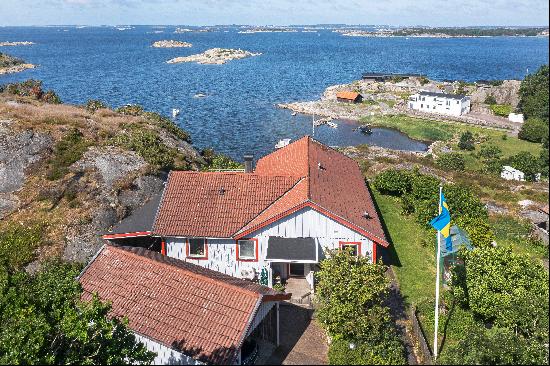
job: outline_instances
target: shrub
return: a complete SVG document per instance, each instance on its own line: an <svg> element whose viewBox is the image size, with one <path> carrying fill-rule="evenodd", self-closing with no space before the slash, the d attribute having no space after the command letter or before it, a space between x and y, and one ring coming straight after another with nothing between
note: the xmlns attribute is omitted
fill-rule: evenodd
<svg viewBox="0 0 550 366"><path fill-rule="evenodd" d="M124 115L137 116L142 115L144 111L142 106L138 105L129 104L121 107L117 108L116 112Z"/></svg>
<svg viewBox="0 0 550 366"><path fill-rule="evenodd" d="M59 179L67 174L69 166L79 160L87 149L90 144L84 138L82 133L77 129L73 129L66 135L55 145L53 155L49 160L49 169L47 173L47 178L50 180L55 180Z"/></svg>
<svg viewBox="0 0 550 366"><path fill-rule="evenodd" d="M412 187L412 178L411 173L405 170L389 169L377 175L374 180L373 184L381 193L390 195L401 196L406 193L410 191Z"/></svg>
<svg viewBox="0 0 550 366"><path fill-rule="evenodd" d="M445 153L447 154L442 154L436 159L436 163L440 168L448 170L459 171L465 171L465 162L464 158L461 154L457 153Z"/></svg>
<svg viewBox="0 0 550 366"><path fill-rule="evenodd" d="M53 104L61 104L62 102L59 96L52 90L48 90L47 92L42 95L41 100L46 103Z"/></svg>
<svg viewBox="0 0 550 366"><path fill-rule="evenodd" d="M156 132L134 125L129 129L129 133L119 135L115 139L115 144L134 151L144 158L144 160L153 166L154 168L162 170L169 170L175 167L175 159L177 155L177 150L167 147L162 141Z"/></svg>
<svg viewBox="0 0 550 366"><path fill-rule="evenodd" d="M419 79L421 85L424 86L424 85L429 83L430 81L427 77L423 76L422 75Z"/></svg>
<svg viewBox="0 0 550 366"><path fill-rule="evenodd" d="M85 107L87 111L91 113L95 113L98 109L102 109L107 108L109 107L101 101L99 100L89 99L91 100L88 100Z"/></svg>
<svg viewBox="0 0 550 366"><path fill-rule="evenodd" d="M478 156L481 160L483 164L483 172L490 174L499 174L502 170L502 164L501 160L502 154L502 150L498 146L492 145L482 145L479 152Z"/></svg>
<svg viewBox="0 0 550 366"><path fill-rule="evenodd" d="M465 131L461 136L458 145L461 150L464 150L471 151L475 149L474 143L474 139L473 134L469 131Z"/></svg>
<svg viewBox="0 0 550 366"><path fill-rule="evenodd" d="M498 116L507 117L513 110L512 106L510 105L506 105L492 104L490 107L493 113Z"/></svg>
<svg viewBox="0 0 550 366"><path fill-rule="evenodd" d="M23 82L9 84L2 88L7 92L7 93L26 97L31 97L37 100L52 104L60 104L62 103L60 98L55 92L51 90L44 92L42 88L42 82L37 80L30 79Z"/></svg>
<svg viewBox="0 0 550 366"><path fill-rule="evenodd" d="M544 138L548 139L549 132L549 128L548 123L542 120L536 118L532 118L524 122L518 134L518 138L520 139L538 143L542 142Z"/></svg>
<svg viewBox="0 0 550 366"><path fill-rule="evenodd" d="M206 167L205 165L204 170L219 170L242 169L243 165L233 160L229 157L225 155L217 153L211 148L206 148L201 151L202 156L206 162Z"/></svg>
<svg viewBox="0 0 550 366"><path fill-rule="evenodd" d="M172 134L176 137L191 144L191 139L190 134L182 129L170 119L159 114L154 112L144 112L143 115L147 120L156 124L160 127Z"/></svg>
<svg viewBox="0 0 550 366"><path fill-rule="evenodd" d="M493 105L497 104L497 102L494 96L490 94L488 94L485 99L484 102L484 103L489 105Z"/></svg>
<svg viewBox="0 0 550 366"><path fill-rule="evenodd" d="M46 225L42 223L33 223L29 225L12 224L2 228L0 232L0 267L5 267L9 270L17 270L31 261L34 257L34 251L42 242Z"/></svg>

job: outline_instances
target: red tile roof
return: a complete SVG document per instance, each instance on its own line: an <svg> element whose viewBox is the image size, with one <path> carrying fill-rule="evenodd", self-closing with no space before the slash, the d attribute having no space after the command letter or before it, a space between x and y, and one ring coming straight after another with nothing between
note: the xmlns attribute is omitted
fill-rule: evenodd
<svg viewBox="0 0 550 366"><path fill-rule="evenodd" d="M371 196L365 184L363 176L357 163L354 160L307 136L259 160L255 172L256 174L269 176L273 172L280 174L301 175L304 180L298 184L290 191L237 233L237 237L256 230L264 224L272 222L274 218L280 218L303 207L308 206L329 216L352 229L360 232L381 245L388 245L383 229ZM289 163L294 158L295 166ZM364 217L367 212L370 218Z"/></svg>
<svg viewBox="0 0 550 366"><path fill-rule="evenodd" d="M346 91L341 91L336 94L336 97L339 98L349 100L354 100L360 96L360 94L356 92Z"/></svg>
<svg viewBox="0 0 550 366"><path fill-rule="evenodd" d="M106 245L80 276L80 281L84 290L83 299L89 300L94 292L103 300L111 300L113 316L128 317L130 329L166 346L184 352L192 349L199 351L192 357L205 362L219 364L231 363L247 332L249 324L262 301L275 301L289 298L289 296L260 285L232 277L141 248L127 248Z"/></svg>
<svg viewBox="0 0 550 366"><path fill-rule="evenodd" d="M167 236L240 237L306 206L316 210L383 245L388 246L381 223L359 167L355 161L311 138L306 136L262 158L258 162L254 173L217 173L173 172L170 176L154 227L154 234ZM225 191L223 195L219 194L222 187ZM364 217L366 212L370 218Z"/></svg>
<svg viewBox="0 0 550 366"><path fill-rule="evenodd" d="M163 236L183 236L221 238L227 238L231 236L291 188L297 182L296 178L286 176L263 176L247 173L217 173L178 171L172 171L169 177L153 229L154 233Z"/></svg>

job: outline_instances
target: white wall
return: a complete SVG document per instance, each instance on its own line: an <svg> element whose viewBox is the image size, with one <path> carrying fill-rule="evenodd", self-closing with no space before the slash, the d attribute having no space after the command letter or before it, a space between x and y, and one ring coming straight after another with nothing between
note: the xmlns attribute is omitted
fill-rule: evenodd
<svg viewBox="0 0 550 366"><path fill-rule="evenodd" d="M442 97L428 96L416 94L410 97L408 103L409 110L410 109L418 110L423 112L432 113L445 114L457 116L468 113L470 110L470 98L466 97L461 100L453 99Z"/></svg>
<svg viewBox="0 0 550 366"><path fill-rule="evenodd" d="M212 238L208 239L208 259L200 260L186 257L186 238L176 238L172 237L166 238L166 245L167 255L193 263L236 277L240 277L241 270L254 268L259 276L263 267L268 268L270 264L265 261L267 253L268 240L270 236L285 237L285 238L310 237L315 238L319 248L319 261L323 258L323 249L338 249L340 241L346 241L361 242L361 255L372 259L373 242L369 239L344 226L330 218L310 208L306 207L249 235L248 238L258 238L258 262L238 261L236 257L236 241L230 238L226 239Z"/></svg>
<svg viewBox="0 0 550 366"><path fill-rule="evenodd" d="M197 361L190 357L182 353L176 351L172 349L154 341L147 337L134 333L136 340L144 344L147 349L148 350L156 353L157 355L152 363L154 365L203 365L204 363Z"/></svg>

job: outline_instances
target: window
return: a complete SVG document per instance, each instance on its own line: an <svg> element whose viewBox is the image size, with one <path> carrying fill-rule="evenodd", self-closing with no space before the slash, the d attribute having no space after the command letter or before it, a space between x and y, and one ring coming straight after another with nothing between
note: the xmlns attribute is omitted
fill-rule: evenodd
<svg viewBox="0 0 550 366"><path fill-rule="evenodd" d="M189 238L187 245L187 257L191 258L200 259L207 259L208 255L207 241L203 238Z"/></svg>
<svg viewBox="0 0 550 366"><path fill-rule="evenodd" d="M351 250L353 256L360 256L361 254L361 242L340 242L339 244L340 250Z"/></svg>
<svg viewBox="0 0 550 366"><path fill-rule="evenodd" d="M241 261L258 261L258 239L243 239L237 241L237 259Z"/></svg>

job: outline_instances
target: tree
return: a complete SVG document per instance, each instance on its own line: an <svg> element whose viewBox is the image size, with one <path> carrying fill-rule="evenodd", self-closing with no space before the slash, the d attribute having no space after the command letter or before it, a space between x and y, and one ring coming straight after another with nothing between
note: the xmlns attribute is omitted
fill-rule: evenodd
<svg viewBox="0 0 550 366"><path fill-rule="evenodd" d="M350 250L328 252L328 258L321 262L321 269L317 273L318 284L316 298L319 303L318 318L334 341L331 345L329 352L330 364L404 364L406 360L404 354L404 348L389 314L389 309L383 305L383 300L388 290L388 281L385 275L385 266L371 263L369 258L354 256ZM349 350L350 342L356 346L355 350Z"/></svg>
<svg viewBox="0 0 550 366"><path fill-rule="evenodd" d="M521 139L533 142L541 143L545 138L548 139L549 131L548 123L540 119L536 118L532 118L524 122L518 134L518 138Z"/></svg>
<svg viewBox="0 0 550 366"><path fill-rule="evenodd" d="M498 146L492 145L482 145L479 152L478 156L481 160L483 164L483 171L486 173L495 174L499 174L502 170L502 160L501 162L502 154L502 150Z"/></svg>
<svg viewBox="0 0 550 366"><path fill-rule="evenodd" d="M521 152L511 157L508 160L508 164L514 168L522 171L525 175L525 179L529 181L534 181L537 174L541 172L540 159L528 152Z"/></svg>
<svg viewBox="0 0 550 366"><path fill-rule="evenodd" d="M542 119L548 123L549 117L549 69L548 65L543 65L538 69L536 73L528 75L522 82L519 90L520 100L519 107L523 112L527 119L534 118Z"/></svg>
<svg viewBox="0 0 550 366"><path fill-rule="evenodd" d="M412 176L410 172L406 170L388 169L377 175L374 180L374 185L381 193L391 195L400 196L410 191L412 186Z"/></svg>
<svg viewBox="0 0 550 366"><path fill-rule="evenodd" d="M155 353L147 351L144 345L136 341L135 337L127 327L126 321L110 316L110 304L102 303L96 296L89 302L80 301L82 291L79 283L75 280L78 270L77 266L56 262L46 264L38 274L31 276L22 271L11 274L4 269L0 282L0 363L11 364L144 364L152 362Z"/></svg>
<svg viewBox="0 0 550 366"><path fill-rule="evenodd" d="M488 94L485 99L484 102L485 104L492 105L497 104L497 102L495 98L492 94Z"/></svg>
<svg viewBox="0 0 550 366"><path fill-rule="evenodd" d="M473 134L469 131L465 131L461 136L458 145L461 150L464 150L471 151L475 149L474 143L474 139Z"/></svg>
<svg viewBox="0 0 550 366"><path fill-rule="evenodd" d="M456 153L446 153L438 156L436 163L440 168L445 169L456 171L465 171L465 162L464 158L462 154Z"/></svg>

